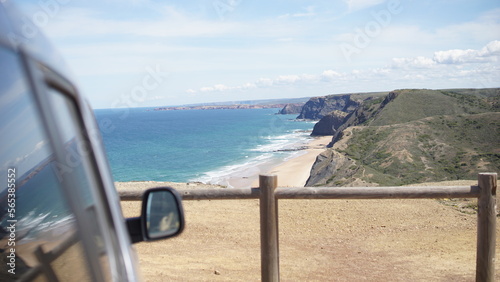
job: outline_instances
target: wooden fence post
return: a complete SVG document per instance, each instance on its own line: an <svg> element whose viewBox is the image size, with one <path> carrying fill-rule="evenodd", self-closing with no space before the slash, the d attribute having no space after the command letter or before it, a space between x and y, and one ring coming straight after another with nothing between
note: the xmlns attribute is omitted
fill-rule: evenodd
<svg viewBox="0 0 500 282"><path fill-rule="evenodd" d="M495 261L496 227L496 199L497 177L497 173L480 173L478 176L478 185L480 189L480 194L478 200L478 216L477 247L476 270L476 281L489 281L493 282L495 279Z"/></svg>
<svg viewBox="0 0 500 282"><path fill-rule="evenodd" d="M260 205L260 221L261 243L261 281L265 282L272 281L279 281L279 251L278 228L278 209L277 200L274 193L277 186L277 175L259 175L259 186L261 190Z"/></svg>

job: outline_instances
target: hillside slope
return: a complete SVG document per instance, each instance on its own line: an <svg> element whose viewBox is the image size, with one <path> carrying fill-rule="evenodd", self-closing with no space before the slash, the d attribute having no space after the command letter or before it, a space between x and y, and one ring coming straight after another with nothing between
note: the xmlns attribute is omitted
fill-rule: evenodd
<svg viewBox="0 0 500 282"><path fill-rule="evenodd" d="M323 185L335 186L360 185L401 185L411 183L464 179L474 179L478 172L489 171L500 172L500 133L499 92L497 88L486 91L468 91L462 90L400 90L392 92L384 99L366 100L355 111L348 115L333 137L332 147L318 156L306 186Z"/></svg>

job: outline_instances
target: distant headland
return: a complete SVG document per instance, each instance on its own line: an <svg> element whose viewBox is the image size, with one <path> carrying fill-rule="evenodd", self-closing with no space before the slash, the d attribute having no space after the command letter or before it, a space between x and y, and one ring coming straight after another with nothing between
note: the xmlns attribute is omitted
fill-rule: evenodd
<svg viewBox="0 0 500 282"><path fill-rule="evenodd" d="M212 103L196 104L173 106L165 106L159 107L152 109L155 111L161 111L184 110L206 110L229 109L264 109L279 108L281 109L288 105L293 104L299 105L299 109L303 108L301 107L312 97L304 97L302 98L290 98L274 99L258 100L240 101L220 102Z"/></svg>
<svg viewBox="0 0 500 282"><path fill-rule="evenodd" d="M162 111L185 110L206 110L227 109L229 110L234 109L260 109L279 108L283 108L288 104L257 104L253 105L249 104L234 104L232 105L209 105L187 106L180 106L166 107L162 107L154 108L155 111Z"/></svg>

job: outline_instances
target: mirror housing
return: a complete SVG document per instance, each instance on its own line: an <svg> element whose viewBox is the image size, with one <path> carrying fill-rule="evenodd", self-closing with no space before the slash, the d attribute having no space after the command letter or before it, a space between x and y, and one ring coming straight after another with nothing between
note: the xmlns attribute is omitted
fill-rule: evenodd
<svg viewBox="0 0 500 282"><path fill-rule="evenodd" d="M168 187L163 187L146 190L143 195L141 216L136 218L129 218L126 220L128 229L132 243L144 241L151 241L169 238L179 235L183 231L185 223L181 198L177 192L172 188Z"/></svg>

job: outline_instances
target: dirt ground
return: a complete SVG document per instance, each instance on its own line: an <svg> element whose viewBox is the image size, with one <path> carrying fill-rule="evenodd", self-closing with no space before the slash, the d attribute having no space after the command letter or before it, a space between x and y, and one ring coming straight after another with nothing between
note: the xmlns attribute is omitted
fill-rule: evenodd
<svg viewBox="0 0 500 282"><path fill-rule="evenodd" d="M435 200L279 200L279 211L280 276L282 281L474 281L476 260L476 215L462 212L454 207ZM180 237L157 242L136 244L142 275L146 281L260 281L260 266L259 209L258 200L215 200L209 201L183 201L187 225ZM125 216L137 216L140 211L140 202L121 202ZM156 184L124 183L117 185L118 189L142 189ZM497 222L497 258L500 251L500 224ZM448 183L442 185L471 185L475 182ZM500 282L500 265L496 264L496 278Z"/></svg>

